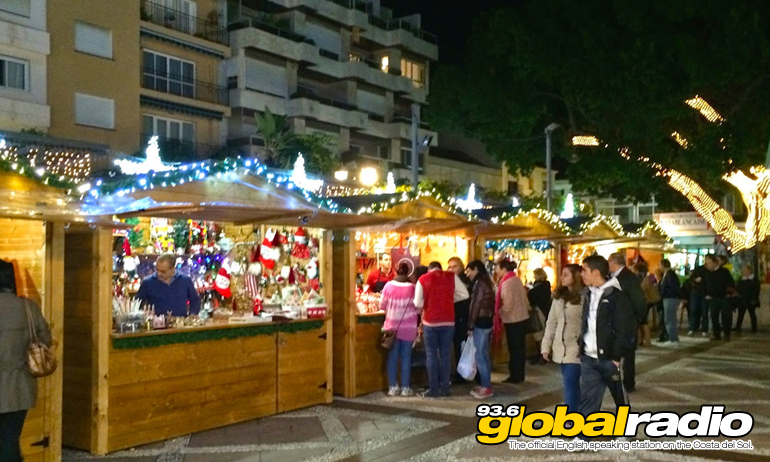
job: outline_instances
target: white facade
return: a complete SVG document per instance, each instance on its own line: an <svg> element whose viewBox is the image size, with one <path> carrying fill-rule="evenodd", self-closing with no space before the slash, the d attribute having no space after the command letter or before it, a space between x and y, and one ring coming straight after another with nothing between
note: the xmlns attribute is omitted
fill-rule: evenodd
<svg viewBox="0 0 770 462"><path fill-rule="evenodd" d="M46 130L50 125L50 108L47 104L47 57L50 53L50 37L46 29L46 0L11 0L0 3L0 70L3 74L0 80L0 129L11 131L30 129Z"/></svg>

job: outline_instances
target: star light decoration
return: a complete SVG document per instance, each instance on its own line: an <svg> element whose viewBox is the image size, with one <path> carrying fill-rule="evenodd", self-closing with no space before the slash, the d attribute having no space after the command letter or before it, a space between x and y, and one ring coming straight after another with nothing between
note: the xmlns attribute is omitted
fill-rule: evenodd
<svg viewBox="0 0 770 462"><path fill-rule="evenodd" d="M469 188L468 195L467 197L463 199L455 200L456 206L462 210L470 212L471 211L480 209L484 206L482 203L476 200L475 186L476 185L472 183Z"/></svg>
<svg viewBox="0 0 770 462"><path fill-rule="evenodd" d="M297 159L295 162L293 172L291 178L293 184L303 189L316 193L322 189L324 184L323 180L317 179L311 179L307 177L305 169L305 160L300 152Z"/></svg>
<svg viewBox="0 0 770 462"><path fill-rule="evenodd" d="M159 173L174 170L175 166L162 162L160 155L160 149L158 143L158 136L152 136L149 141L145 152L147 157L143 160L129 160L123 159L115 160L115 164L119 167L122 173L128 175L135 175L146 174L150 172L154 172Z"/></svg>

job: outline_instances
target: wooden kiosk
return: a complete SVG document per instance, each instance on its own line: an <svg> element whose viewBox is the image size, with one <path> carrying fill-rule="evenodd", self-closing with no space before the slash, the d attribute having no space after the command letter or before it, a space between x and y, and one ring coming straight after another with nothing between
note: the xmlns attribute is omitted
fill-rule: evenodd
<svg viewBox="0 0 770 462"><path fill-rule="evenodd" d="M69 299L81 297L81 322L66 329L65 335L73 339L67 349L86 349L95 353L76 364L65 364L65 376L79 377L76 383L65 381L64 391L66 419L63 437L65 444L100 455L169 438L332 401L332 303L323 318L249 324L208 323L203 326L120 334L113 332L111 311L113 240L110 231L98 231L71 237L82 240L81 258L67 260L67 286L79 288L78 293L68 293ZM318 269L322 283L321 293L332 301L332 235L322 229L333 221L345 223L343 216L322 211L298 196L255 177L243 176L229 181L210 179L132 194L133 205L118 207L121 217L159 217L168 219L199 220L223 223L226 235L248 239L255 229L261 237L268 227L297 227L299 218L303 226L317 230L320 253ZM79 261L91 262L86 269Z"/></svg>
<svg viewBox="0 0 770 462"><path fill-rule="evenodd" d="M379 340L385 317L384 312L362 313L357 298L356 274L365 275L377 267L377 254L390 253L393 249L412 248L410 255L417 257L418 264L427 265L432 261L440 261L445 267L450 257L458 256L466 263L472 258L477 258L475 251L476 240L491 228L500 232L501 225L487 224L471 220L466 216L455 213L431 197L422 196L416 199L396 204L382 212L372 215L372 220L386 220L390 223L362 227L356 230L337 230L333 244L335 280L334 302L336 309L334 313L335 336L334 347L334 392L347 397L354 397L387 389L386 359L388 353L379 346ZM371 196L357 196L339 199L340 203L354 209L373 200ZM390 201L389 197L379 197L375 200Z"/></svg>
<svg viewBox="0 0 770 462"><path fill-rule="evenodd" d="M64 314L64 293L66 289L63 279L66 232L100 226L110 227L112 223L87 216L80 211L77 202L60 191L15 174L1 173L0 178L0 202L0 224L5 234L0 240L0 259L13 263L15 268L17 292L19 296L31 299L39 305L51 328L53 338L56 343L55 352L60 363L70 360L63 352L64 339L63 330L68 321ZM53 375L38 381L38 397L36 407L28 412L21 440L22 452L27 462L52 462L61 460L62 413L62 390L63 368L59 367Z"/></svg>

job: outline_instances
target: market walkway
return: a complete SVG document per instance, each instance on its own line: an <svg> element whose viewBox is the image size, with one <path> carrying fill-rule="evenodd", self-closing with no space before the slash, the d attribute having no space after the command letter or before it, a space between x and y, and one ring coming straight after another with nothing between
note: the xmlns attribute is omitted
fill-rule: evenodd
<svg viewBox="0 0 770 462"><path fill-rule="evenodd" d="M657 346L640 350L638 362L638 390L631 395L632 411L670 411L680 413L700 410L701 404L724 404L727 412L739 410L751 412L755 421L754 430L743 440L751 440L755 449L751 451L610 452L576 453L549 451L513 452L505 445L490 447L478 445L474 439L476 420L472 416L478 402L467 397L467 387L456 387L451 398L439 400L412 398L388 398L379 393L353 400L337 399L333 405L317 407L205 432L115 454L103 459L113 462L220 462L369 461L373 462L412 461L470 462L503 460L540 461L692 461L715 460L757 462L770 460L770 334L761 333L736 338L730 342L710 342L700 338L683 338L680 348ZM560 377L557 366L528 367L527 383L518 386L500 385L492 402L506 404L526 404L529 410L550 410L561 401ZM88 456L79 452L64 450L65 462L89 460ZM498 381L505 377L502 370L493 377ZM608 395L605 401L607 410L613 409Z"/></svg>

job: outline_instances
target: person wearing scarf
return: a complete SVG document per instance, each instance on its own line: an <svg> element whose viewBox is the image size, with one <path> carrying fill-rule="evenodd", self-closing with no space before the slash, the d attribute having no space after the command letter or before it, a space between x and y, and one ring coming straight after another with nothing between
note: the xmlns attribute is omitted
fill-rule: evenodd
<svg viewBox="0 0 770 462"><path fill-rule="evenodd" d="M505 330L509 354L509 376L503 383L519 384L525 380L526 349L526 340L527 326L529 317L528 302L526 291L520 279L515 275L516 263L505 259L501 259L496 262L495 269L496 274L500 281L498 287L496 295L495 314L493 332L493 338L496 344L500 342L503 329Z"/></svg>

